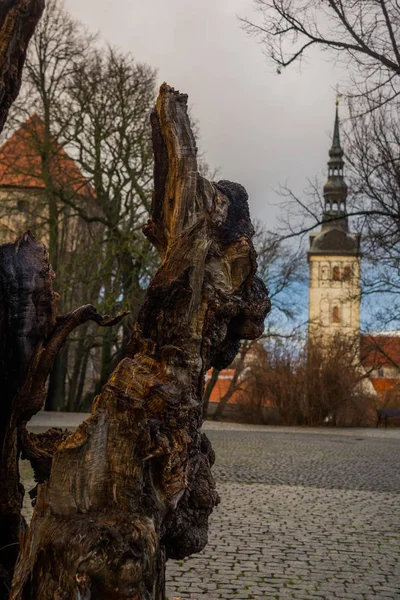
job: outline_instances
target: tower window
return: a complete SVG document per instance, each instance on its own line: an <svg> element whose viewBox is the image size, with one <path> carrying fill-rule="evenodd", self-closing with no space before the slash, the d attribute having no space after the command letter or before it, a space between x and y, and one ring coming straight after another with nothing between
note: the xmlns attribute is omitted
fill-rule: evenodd
<svg viewBox="0 0 400 600"><path fill-rule="evenodd" d="M333 308L332 315L332 322L335 323L340 323L340 319L339 308L338 306L334 306Z"/></svg>
<svg viewBox="0 0 400 600"><path fill-rule="evenodd" d="M344 273L343 277L344 281L349 281L351 278L351 270L350 266L345 266L344 269Z"/></svg>
<svg viewBox="0 0 400 600"><path fill-rule="evenodd" d="M335 265L333 268L333 280L335 281L339 281L340 279L340 271L339 266Z"/></svg>
<svg viewBox="0 0 400 600"><path fill-rule="evenodd" d="M329 266L327 265L323 265L321 269L321 279L324 280L328 280L329 278Z"/></svg>

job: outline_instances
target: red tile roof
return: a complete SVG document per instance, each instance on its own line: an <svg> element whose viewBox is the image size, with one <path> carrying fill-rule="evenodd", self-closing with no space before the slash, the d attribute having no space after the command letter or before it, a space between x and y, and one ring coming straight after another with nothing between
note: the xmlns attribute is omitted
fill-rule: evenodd
<svg viewBox="0 0 400 600"><path fill-rule="evenodd" d="M44 138L44 123L36 113L30 118L0 147L0 187L11 187L45 189L45 184L42 173L42 163L40 153L40 145ZM59 189L63 187L80 195L89 196L94 196L94 191L83 175L75 162L54 139L51 141L53 153L49 162L49 168L54 184Z"/></svg>
<svg viewBox="0 0 400 600"><path fill-rule="evenodd" d="M378 399L380 400L381 406L392 408L400 408L400 378L369 378L374 387L377 393Z"/></svg>
<svg viewBox="0 0 400 600"><path fill-rule="evenodd" d="M385 378L369 378L375 390L379 396L383 396L385 393L400 384L400 380L397 378Z"/></svg>
<svg viewBox="0 0 400 600"><path fill-rule="evenodd" d="M234 373L234 369L223 369L220 373L218 378L212 390L209 402L214 402L219 403L228 391ZM236 404L240 403L240 392L235 391L232 395L228 403L231 404ZM211 376L211 371L209 371L208 375ZM209 376L206 380L206 383L209 378Z"/></svg>
<svg viewBox="0 0 400 600"><path fill-rule="evenodd" d="M218 378L212 390L209 401L213 403L219 403L228 391L232 379L234 374L234 369L223 369L220 373ZM249 394L246 393L246 389L249 384L248 380L240 381L240 379L236 383L236 388L229 400L227 404L247 404L249 401ZM208 371L206 379L206 385L211 375L211 371ZM270 404L266 398L263 402L264 407Z"/></svg>
<svg viewBox="0 0 400 600"><path fill-rule="evenodd" d="M400 335L378 333L378 334L361 335L361 360L365 368L369 369L383 367L400 367Z"/></svg>

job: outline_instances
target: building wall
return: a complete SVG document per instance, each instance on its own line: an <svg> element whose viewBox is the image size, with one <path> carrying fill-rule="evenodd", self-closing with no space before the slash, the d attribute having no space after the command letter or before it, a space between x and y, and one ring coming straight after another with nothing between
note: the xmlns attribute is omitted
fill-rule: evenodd
<svg viewBox="0 0 400 600"><path fill-rule="evenodd" d="M29 228L35 237L46 244L48 243L47 221L47 207L43 190L37 189L0 187L0 244L12 242L25 231Z"/></svg>
<svg viewBox="0 0 400 600"><path fill-rule="evenodd" d="M339 333L351 337L359 336L360 326L360 257L344 255L309 255L310 276L309 283L309 335L311 340L323 337L329 338Z"/></svg>

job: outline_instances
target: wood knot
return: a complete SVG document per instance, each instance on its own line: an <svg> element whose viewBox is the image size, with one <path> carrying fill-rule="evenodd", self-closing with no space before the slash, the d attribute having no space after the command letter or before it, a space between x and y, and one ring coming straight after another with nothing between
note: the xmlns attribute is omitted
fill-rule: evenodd
<svg viewBox="0 0 400 600"><path fill-rule="evenodd" d="M77 596L76 600L90 600L91 596L90 587L91 589L91 581L89 575L85 571L81 571L76 573L75 577L77 590Z"/></svg>

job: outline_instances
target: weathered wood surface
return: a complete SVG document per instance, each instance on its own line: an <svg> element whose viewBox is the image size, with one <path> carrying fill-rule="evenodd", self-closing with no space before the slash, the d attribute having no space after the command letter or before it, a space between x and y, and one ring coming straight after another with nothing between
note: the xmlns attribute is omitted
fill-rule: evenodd
<svg viewBox="0 0 400 600"><path fill-rule="evenodd" d="M0 600L7 598L18 549L18 537L25 524L20 515L23 493L23 489L19 482L19 478L17 462L18 456L16 437L16 430L10 429L11 407L11 399L10 392L21 383L21 376L27 363L32 346L35 342L32 338L29 342L21 343L20 336L12 340L10 336L8 318L14 319L18 306L0 306L0 404L1 408L0 431ZM26 55L28 44L44 8L44 0L0 0L0 133L3 128L12 102L16 99L21 85L22 70ZM0 277L7 279L9 273L3 272ZM14 263L22 268L18 258ZM4 261L4 252L2 252L0 260ZM11 355L16 359L12 364ZM39 294L44 291L40 287ZM39 339L42 331L38 331ZM11 295L16 291L11 289ZM14 317L9 315L14 312Z"/></svg>
<svg viewBox="0 0 400 600"><path fill-rule="evenodd" d="M116 324L124 315L111 319L100 316L92 305L86 305L68 314L56 317L58 296L52 291L52 282L55 275L51 268L45 246L34 238L30 233L26 231L15 243L3 244L0 249L0 445L0 598L8 598L14 568L18 553L20 535L25 528L25 520L20 516L24 491L19 479L18 461L21 449L24 457L30 460L34 469L36 481L41 482L48 478L53 454L59 444L66 436L66 432L54 429L38 436L27 433L26 424L33 415L43 408L46 395L46 382L56 357L68 335L74 328L90 319L103 326Z"/></svg>
<svg viewBox="0 0 400 600"><path fill-rule="evenodd" d="M153 140L155 159L155 188L150 219L144 231L162 255L162 263L150 285L133 332L127 355L119 364L94 402L91 417L60 444L54 456L49 479L40 486L30 529L24 536L10 596L12 600L34 598L42 600L102 599L161 600L165 597L165 562L169 557L180 558L201 550L207 542L208 517L219 501L211 471L214 455L209 441L201 431L204 376L209 367L225 368L235 356L241 338L253 339L261 334L269 303L265 286L256 276L256 256L252 242L253 231L244 187L230 182L210 183L197 173L196 148L187 113L187 97L163 84L152 116Z"/></svg>
<svg viewBox="0 0 400 600"><path fill-rule="evenodd" d="M29 235L25 234L15 242L0 246L0 412L0 539L0 598L8 598L14 565L18 554L19 536L26 525L20 514L23 500L23 488L19 481L17 432L19 420L27 410L26 420L37 411L33 409L34 400L26 405L16 399L36 351L40 350L44 340L55 323L55 300L51 285L53 275L48 259L45 247ZM29 375L25 385L28 386Z"/></svg>
<svg viewBox="0 0 400 600"><path fill-rule="evenodd" d="M29 41L44 9L45 0L0 0L0 132L3 128L8 114L9 108L18 95L21 83L22 71Z"/></svg>

